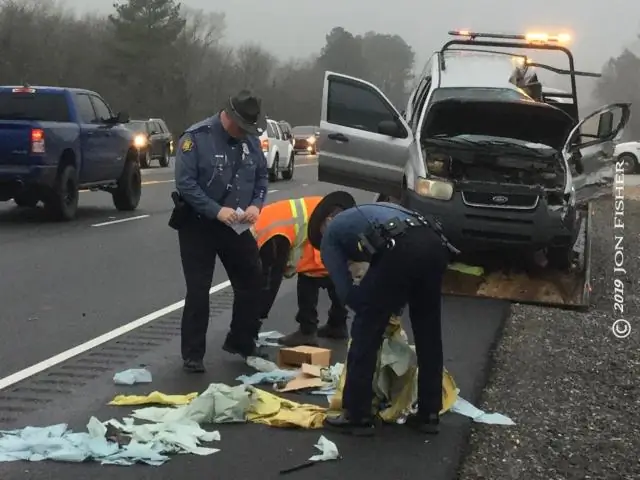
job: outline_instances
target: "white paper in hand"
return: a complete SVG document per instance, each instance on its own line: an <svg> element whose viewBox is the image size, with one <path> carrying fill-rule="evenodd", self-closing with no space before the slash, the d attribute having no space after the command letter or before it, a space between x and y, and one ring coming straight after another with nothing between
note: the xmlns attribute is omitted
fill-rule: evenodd
<svg viewBox="0 0 640 480"><path fill-rule="evenodd" d="M248 223L241 222L237 222L233 224L232 223L231 228L239 235L250 228L252 224ZM239 217L245 214L244 210L238 207L236 210L236 212Z"/></svg>

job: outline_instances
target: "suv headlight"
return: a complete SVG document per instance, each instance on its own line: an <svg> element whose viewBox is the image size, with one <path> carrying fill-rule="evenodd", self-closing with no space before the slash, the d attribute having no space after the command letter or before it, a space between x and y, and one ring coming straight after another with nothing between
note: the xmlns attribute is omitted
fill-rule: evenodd
<svg viewBox="0 0 640 480"><path fill-rule="evenodd" d="M415 187L415 192L420 196L443 200L450 200L453 195L453 184L442 180L427 179L418 176Z"/></svg>
<svg viewBox="0 0 640 480"><path fill-rule="evenodd" d="M141 134L139 134L134 137L134 146L137 148L142 148L146 146L148 141L146 137Z"/></svg>

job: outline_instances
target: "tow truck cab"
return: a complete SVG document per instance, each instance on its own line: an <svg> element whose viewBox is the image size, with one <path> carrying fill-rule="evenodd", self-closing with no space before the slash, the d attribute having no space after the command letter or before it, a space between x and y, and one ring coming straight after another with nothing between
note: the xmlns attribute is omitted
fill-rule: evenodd
<svg viewBox="0 0 640 480"><path fill-rule="evenodd" d="M550 262L567 267L567 253L578 234L576 208L598 195L609 192L614 177L613 142L621 135L630 115L629 104L607 105L578 121L576 75L599 76L575 70L573 56L562 43L564 36L479 34L471 32L449 32L456 37L434 53L426 65L402 115L376 86L364 80L332 72L325 73L319 144L319 180L370 191L394 198L407 207L438 218L451 242L464 251L547 251ZM569 68L565 70L535 63L520 52L524 49L561 52L568 58ZM571 92L545 91L534 72L537 68L569 76Z"/></svg>

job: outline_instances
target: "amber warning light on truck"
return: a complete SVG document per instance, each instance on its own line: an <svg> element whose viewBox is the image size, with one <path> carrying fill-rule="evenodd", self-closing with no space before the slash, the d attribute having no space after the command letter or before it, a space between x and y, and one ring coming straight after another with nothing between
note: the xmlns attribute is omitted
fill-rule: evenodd
<svg viewBox="0 0 640 480"><path fill-rule="evenodd" d="M468 30L455 30L449 32L449 35L463 37L473 40L481 38L490 39L515 40L525 41L529 43L547 44L552 43L567 43L571 41L571 35L567 33L562 33L555 35L551 35L547 33L540 33L536 32L521 34L508 34L486 33L475 32Z"/></svg>

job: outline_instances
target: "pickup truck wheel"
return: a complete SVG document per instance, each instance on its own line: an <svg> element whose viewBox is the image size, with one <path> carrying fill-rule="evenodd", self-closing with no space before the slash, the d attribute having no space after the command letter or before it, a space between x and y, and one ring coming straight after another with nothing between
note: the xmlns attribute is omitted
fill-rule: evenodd
<svg viewBox="0 0 640 480"><path fill-rule="evenodd" d="M29 195L17 195L14 199L14 201L18 207L25 208L35 208L40 200L36 197Z"/></svg>
<svg viewBox="0 0 640 480"><path fill-rule="evenodd" d="M169 149L170 148L167 144L164 149L162 155L159 160L160 167L168 167L169 165L170 160Z"/></svg>
<svg viewBox="0 0 640 480"><path fill-rule="evenodd" d="M631 174L635 173L638 167L638 159L633 154L629 153L623 153L618 157L618 161L623 162L623 168L625 174Z"/></svg>
<svg viewBox="0 0 640 480"><path fill-rule="evenodd" d="M291 180L293 177L295 165L295 157L293 153L292 153L290 158L288 167L286 171L282 172L283 179L286 180Z"/></svg>
<svg viewBox="0 0 640 480"><path fill-rule="evenodd" d="M78 180L76 168L72 165L65 165L57 176L53 189L44 201L45 207L54 218L58 220L67 221L74 219L77 212L79 193Z"/></svg>
<svg viewBox="0 0 640 480"><path fill-rule="evenodd" d="M275 182L278 180L279 170L279 156L280 155L276 154L273 163L272 167L269 171L269 181L271 182Z"/></svg>
<svg viewBox="0 0 640 480"><path fill-rule="evenodd" d="M125 164L124 168L116 188L112 193L114 206L121 211L131 211L136 209L140 202L142 185L140 168L137 162L128 160Z"/></svg>
<svg viewBox="0 0 640 480"><path fill-rule="evenodd" d="M147 149L145 152L140 155L140 164L141 168L145 168L145 169L150 167L151 157L150 151Z"/></svg>

